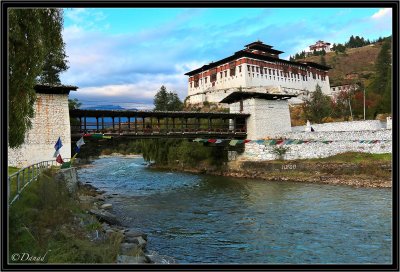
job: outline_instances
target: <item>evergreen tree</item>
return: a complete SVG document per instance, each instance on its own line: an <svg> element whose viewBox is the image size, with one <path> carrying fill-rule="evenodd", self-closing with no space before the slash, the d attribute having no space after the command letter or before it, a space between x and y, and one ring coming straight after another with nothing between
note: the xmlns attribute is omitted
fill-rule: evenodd
<svg viewBox="0 0 400 272"><path fill-rule="evenodd" d="M161 86L160 90L159 90L155 96L154 101L154 106L155 106L154 110L159 111L177 111L182 110L183 106L183 104L176 93L172 92L167 92L167 90L165 86Z"/></svg>
<svg viewBox="0 0 400 272"><path fill-rule="evenodd" d="M9 9L8 14L9 24L8 33L9 81L9 122L8 126L9 138L9 146L13 148L21 146L24 143L25 135L31 126L31 119L34 114L34 110L33 106L37 95L33 89L39 78L41 83L59 83L58 73L67 69L64 49L64 45L61 32L63 23L62 16L63 14L61 9L56 9L42 8L40 9Z"/></svg>
<svg viewBox="0 0 400 272"><path fill-rule="evenodd" d="M305 117L312 122L319 123L321 123L323 118L327 117L330 115L331 111L331 99L326 95L322 93L321 87L317 84L316 89L312 94L311 92L310 98L306 98L304 101L303 105L303 109Z"/></svg>

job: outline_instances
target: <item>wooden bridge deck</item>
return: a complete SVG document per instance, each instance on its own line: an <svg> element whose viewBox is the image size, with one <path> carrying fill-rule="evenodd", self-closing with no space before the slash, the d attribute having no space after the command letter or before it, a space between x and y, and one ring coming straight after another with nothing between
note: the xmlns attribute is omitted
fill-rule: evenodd
<svg viewBox="0 0 400 272"><path fill-rule="evenodd" d="M82 133L102 133L107 136L114 136L136 138L218 138L222 139L229 138L245 139L247 134L246 131L246 119L250 114L237 114L217 112L210 113L196 112L173 112L151 111L131 111L109 110L70 110L71 126L71 133L73 138L81 137Z"/></svg>

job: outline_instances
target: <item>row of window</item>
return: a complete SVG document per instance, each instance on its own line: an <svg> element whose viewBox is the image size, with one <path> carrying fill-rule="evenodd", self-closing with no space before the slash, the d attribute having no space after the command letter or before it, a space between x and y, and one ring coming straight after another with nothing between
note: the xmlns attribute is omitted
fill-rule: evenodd
<svg viewBox="0 0 400 272"><path fill-rule="evenodd" d="M283 77L285 77L285 82L287 77L291 79L300 81L300 74L296 74L289 71L286 75L282 70L277 70L269 68L264 68L256 66L247 65L247 70L253 72L253 78L254 76L254 72L259 73L262 75L265 72L267 79L267 74L270 75L270 80L273 75L275 81L275 75L278 76L278 81L281 75L283 82ZM310 72L307 72L307 75L302 75L302 81L308 81L308 77L313 77L313 79L320 79L325 82L325 76L321 76L321 78L319 74L314 74ZM219 72L219 78L228 77L228 70ZM210 74L210 82L215 82L217 79L217 73ZM234 67L229 70L229 76L235 76L236 72L236 68ZM199 87L199 79L194 81L194 87ZM237 66L240 74L242 71L242 66ZM204 77L204 83L206 84L208 81L208 77ZM192 81L189 86L192 87ZM250 72L248 76L251 76ZM202 79L200 79L201 84Z"/></svg>

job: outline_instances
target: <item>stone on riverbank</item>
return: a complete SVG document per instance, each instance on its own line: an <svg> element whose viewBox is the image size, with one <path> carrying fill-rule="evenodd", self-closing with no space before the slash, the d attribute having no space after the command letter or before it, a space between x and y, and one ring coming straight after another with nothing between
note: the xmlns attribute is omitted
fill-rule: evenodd
<svg viewBox="0 0 400 272"><path fill-rule="evenodd" d="M139 252L141 252L141 248L138 244L132 243L121 243L120 248L120 253L123 255L135 255Z"/></svg>
<svg viewBox="0 0 400 272"><path fill-rule="evenodd" d="M124 232L124 236L125 234L126 239L131 239L132 237L132 239L137 237L141 237L145 240L147 241L147 234L144 233L138 230L134 229L131 228Z"/></svg>
<svg viewBox="0 0 400 272"><path fill-rule="evenodd" d="M106 211L100 210L90 209L89 212L90 213L96 216L99 221L109 223L107 224L115 225L119 225L120 223L116 217L116 216Z"/></svg>
<svg viewBox="0 0 400 272"><path fill-rule="evenodd" d="M117 258L117 263L132 263L136 264L141 263L146 263L148 262L146 257L144 256L134 256L122 255L118 255Z"/></svg>
<svg viewBox="0 0 400 272"><path fill-rule="evenodd" d="M99 207L102 209L112 209L112 204L107 203L102 205Z"/></svg>

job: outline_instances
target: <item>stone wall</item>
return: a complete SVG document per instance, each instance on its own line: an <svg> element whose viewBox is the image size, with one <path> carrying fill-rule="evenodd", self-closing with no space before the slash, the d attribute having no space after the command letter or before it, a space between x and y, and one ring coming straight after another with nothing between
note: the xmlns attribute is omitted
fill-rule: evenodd
<svg viewBox="0 0 400 272"><path fill-rule="evenodd" d="M287 100L268 100L251 98L243 101L243 113L248 113L251 115L246 119L247 133L247 138L253 140L262 138L275 133L287 132L291 131L290 114ZM230 113L240 113L240 102L230 104Z"/></svg>
<svg viewBox="0 0 400 272"><path fill-rule="evenodd" d="M19 148L14 149L8 148L8 166L24 167L41 161L52 160L56 159L53 156L55 151L54 146L59 136L61 137L62 143L63 145L60 151L62 158L71 158L71 140L70 125L68 103L68 94L49 94L37 93L37 99L34 106L35 111L35 115L32 121L32 127L27 134L25 138L25 143Z"/></svg>
<svg viewBox="0 0 400 272"><path fill-rule="evenodd" d="M341 153L350 152L350 151L380 154L383 153L392 153L392 129L382 129L384 130L368 131L338 132L296 132L284 133L279 136L285 139L310 140L316 140L319 142L313 142L298 144L281 145L288 148L287 152L283 158L288 160L327 157ZM245 144L245 152L237 158L240 160L261 161L266 160L272 160L277 159L277 155L273 154L273 149L279 147L279 145L267 145L254 142L250 142ZM376 143L361 143L360 140L380 140ZM324 143L321 141L333 141L329 143Z"/></svg>
<svg viewBox="0 0 400 272"><path fill-rule="evenodd" d="M386 128L386 122L384 122L377 120L367 120L365 121L360 121L340 122L336 122L320 124L311 124L311 125L315 131L361 131L374 130L378 130ZM292 131L305 131L306 126L294 126L296 127L292 127Z"/></svg>

